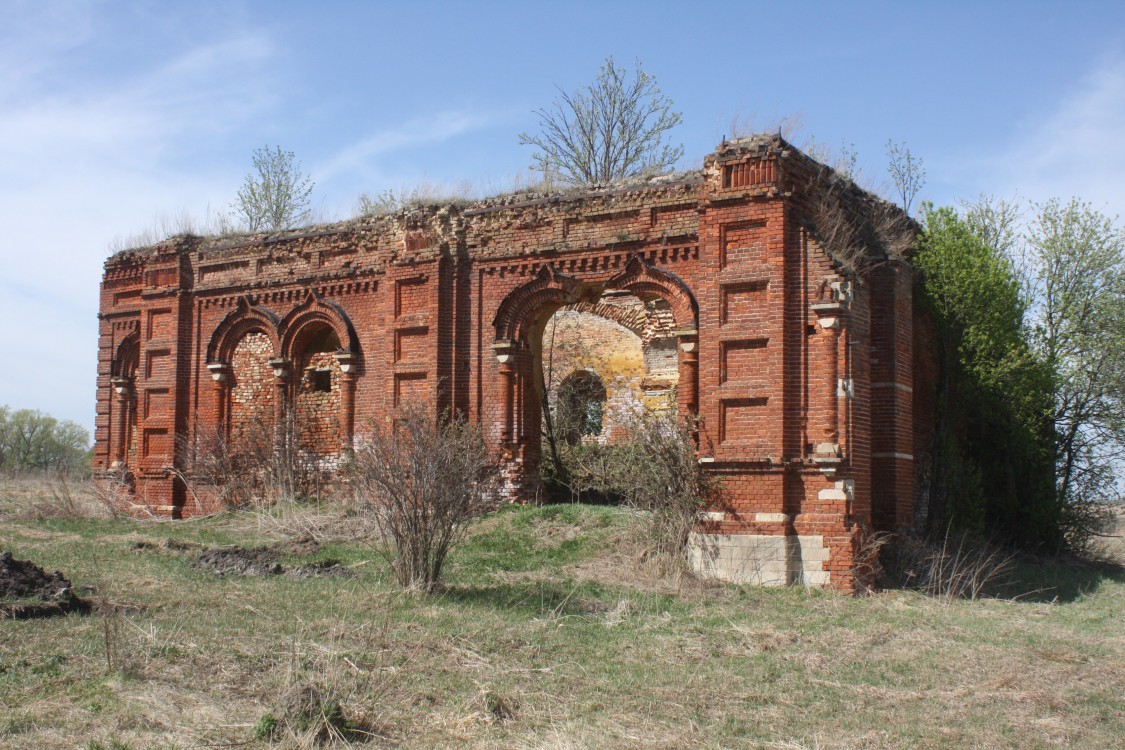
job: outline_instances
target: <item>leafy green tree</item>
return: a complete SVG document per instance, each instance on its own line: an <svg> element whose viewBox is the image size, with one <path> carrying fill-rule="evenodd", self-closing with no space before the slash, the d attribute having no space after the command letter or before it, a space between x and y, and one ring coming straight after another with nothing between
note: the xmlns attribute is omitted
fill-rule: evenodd
<svg viewBox="0 0 1125 750"><path fill-rule="evenodd" d="M0 468L10 473L25 471L71 471L82 467L88 455L89 434L82 426L68 420L61 421L35 410L24 409L13 412L6 406L0 408Z"/></svg>
<svg viewBox="0 0 1125 750"><path fill-rule="evenodd" d="M681 123L681 114L672 110L673 102L662 93L654 77L643 70L638 60L632 77L609 56L598 72L595 83L570 94L560 91L560 96L550 108L536 110L541 125L537 134L519 134L520 144L536 146L532 168L541 171L549 178L557 176L565 182L582 185L602 185L629 177L662 173L670 170L683 154L683 147L670 145L665 139L666 133Z"/></svg>
<svg viewBox="0 0 1125 750"><path fill-rule="evenodd" d="M1030 549L1058 549L1063 542L1063 508L1053 490L1049 417L1051 372L1029 344L1024 319L1027 308L1013 263L1003 252L988 243L951 208L936 209L928 205L923 208L923 232L915 262L922 275L922 299L931 311L936 327L940 373L937 410L936 441L931 470L930 528L941 531L949 527L995 535L1007 542Z"/></svg>
<svg viewBox="0 0 1125 750"><path fill-rule="evenodd" d="M310 198L315 185L308 176L302 172L293 152L282 150L279 145L271 149L268 146L255 150L252 157L253 171L247 175L232 207L236 215L250 231L267 230L273 231L292 227L305 221L309 214Z"/></svg>
<svg viewBox="0 0 1125 750"><path fill-rule="evenodd" d="M1053 374L1051 419L1054 429L1057 491L1071 515L1070 528L1081 537L1097 519L1099 509L1106 501L1119 499L1118 473L1125 458L1125 245L1125 233L1116 221L1076 198L1064 204L1056 199L1037 206L1026 237L1025 275L1031 300L1032 343Z"/></svg>

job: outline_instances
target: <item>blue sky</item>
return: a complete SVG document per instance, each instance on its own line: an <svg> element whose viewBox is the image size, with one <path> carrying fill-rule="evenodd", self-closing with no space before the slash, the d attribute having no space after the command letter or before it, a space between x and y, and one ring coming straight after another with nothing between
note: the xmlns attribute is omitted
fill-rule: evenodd
<svg viewBox="0 0 1125 750"><path fill-rule="evenodd" d="M592 78L607 54L629 65L639 58L684 115L674 138L685 145L684 168L695 167L732 127L771 129L783 118L798 123L793 142L854 145L866 183L885 187L886 141L904 142L926 163L927 185L921 197L943 204L984 192L1032 200L1079 195L1112 215L1125 209L1125 2L766 3L744 2L318 2L67 2L0 0L0 352L0 405L41 410L93 427L97 304L101 266L115 240L192 215L201 226L229 208L257 147L273 143L295 152L316 183L315 209L325 221L352 216L358 196L423 183L488 193L508 189L530 163L530 150L517 144L517 134L537 127L533 110Z"/></svg>

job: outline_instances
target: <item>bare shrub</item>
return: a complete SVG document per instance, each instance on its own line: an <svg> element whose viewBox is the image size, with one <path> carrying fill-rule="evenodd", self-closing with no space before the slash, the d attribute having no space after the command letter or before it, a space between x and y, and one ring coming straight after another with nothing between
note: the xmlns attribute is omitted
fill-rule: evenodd
<svg viewBox="0 0 1125 750"><path fill-rule="evenodd" d="M918 228L906 213L893 204L882 200L858 187L844 174L822 166L808 191L808 211L814 235L827 252L847 269L853 272L860 272L873 263L885 260L902 260L908 256L915 244Z"/></svg>
<svg viewBox="0 0 1125 750"><path fill-rule="evenodd" d="M96 502L112 517L116 517L121 511L127 511L138 507L134 500L134 484L132 475L124 466L100 474L93 482L93 491Z"/></svg>
<svg viewBox="0 0 1125 750"><path fill-rule="evenodd" d="M423 405L412 405L401 410L392 421L372 425L371 434L355 452L351 470L357 499L367 504L384 539L392 544L387 551L398 585L431 592L439 581L448 551L463 539L468 523L494 505L499 473L495 457L488 448L478 427L450 417L435 418Z"/></svg>
<svg viewBox="0 0 1125 750"><path fill-rule="evenodd" d="M882 549L881 558L884 570L891 584L920 591L930 596L944 600L963 599L975 600L985 595L1003 581L1013 568L1014 558L999 548L966 535L955 535L947 531L942 538L933 541L913 534L898 534Z"/></svg>
<svg viewBox="0 0 1125 750"><path fill-rule="evenodd" d="M852 572L857 592L864 594L869 594L875 592L877 582L883 571L881 559L884 550L893 540L893 535L885 532L874 532L865 526L860 526L857 530L857 541Z"/></svg>
<svg viewBox="0 0 1125 750"><path fill-rule="evenodd" d="M693 424L678 417L674 408L659 411L642 410L634 414L627 425L628 441L620 444L563 446L567 481L572 492L578 495L595 493L647 512L646 519L640 530L640 542L645 547L644 556L676 571L682 568L689 537L697 522L700 509L718 498L718 483L703 471L698 463Z"/></svg>
<svg viewBox="0 0 1125 750"><path fill-rule="evenodd" d="M651 548L664 562L682 566L689 536L697 521L699 511L717 496L717 483L699 466L693 434L693 425L677 418L673 411L643 413L637 417L633 432L632 451L622 467L623 493L630 505L650 511L646 538Z"/></svg>
<svg viewBox="0 0 1125 750"><path fill-rule="evenodd" d="M174 473L185 483L193 500L201 511L207 505L206 498L210 498L222 508L272 504L307 497L318 491L322 479L321 456L301 446L298 421L294 409L286 410L281 426L275 426L271 420L260 416L228 433L225 429L197 427L193 434L178 441L179 467Z"/></svg>
<svg viewBox="0 0 1125 750"><path fill-rule="evenodd" d="M114 475L95 481L86 480L76 483L63 472L33 480L33 497L37 498L24 513L37 519L54 518L71 520L97 518L116 518L119 512L125 507L126 501L116 493L107 491L103 485L106 481L113 483L117 481Z"/></svg>

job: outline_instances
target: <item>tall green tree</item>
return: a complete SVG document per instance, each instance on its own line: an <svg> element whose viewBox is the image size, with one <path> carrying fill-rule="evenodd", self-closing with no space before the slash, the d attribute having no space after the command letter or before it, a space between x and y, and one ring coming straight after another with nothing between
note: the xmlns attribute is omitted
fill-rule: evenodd
<svg viewBox="0 0 1125 750"><path fill-rule="evenodd" d="M0 468L10 473L25 471L68 471L81 468L86 461L89 444L89 434L83 427L69 420L60 421L37 410L25 409L14 411L5 406L0 408Z"/></svg>
<svg viewBox="0 0 1125 750"><path fill-rule="evenodd" d="M1057 492L1068 508L1070 529L1080 538L1094 524L1105 501L1119 499L1119 476L1125 456L1125 242L1125 233L1115 220L1082 201L1074 199L1066 203L1054 200L1034 206L1035 213L1027 232L1023 272L1031 301L1032 344L1053 374L1051 420L1053 425Z"/></svg>
<svg viewBox="0 0 1125 750"><path fill-rule="evenodd" d="M955 210L923 207L923 232L915 262L922 275L922 297L932 313L936 328L940 369L935 447L931 470L930 523L937 530L951 527L995 535L1010 543L1036 549L1058 548L1063 543L1061 506L1053 490L1049 421L1051 373L1029 344L1024 318L1028 307L1013 263L999 248L990 245Z"/></svg>

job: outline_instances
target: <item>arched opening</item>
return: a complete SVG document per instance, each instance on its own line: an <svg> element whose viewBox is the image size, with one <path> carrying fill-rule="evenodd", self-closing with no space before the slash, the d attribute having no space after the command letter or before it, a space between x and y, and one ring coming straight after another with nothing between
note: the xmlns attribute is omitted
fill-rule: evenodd
<svg viewBox="0 0 1125 750"><path fill-rule="evenodd" d="M541 451L530 452L532 457L540 456L538 472L549 498L613 503L618 496L621 477L613 475L631 446L639 422L660 411L676 418L675 390L678 380L678 352L674 321L667 301L657 296L644 299L625 290L606 289L598 299L562 306L552 311L541 329L538 346L531 346L542 374L541 401Z"/></svg>
<svg viewBox="0 0 1125 750"><path fill-rule="evenodd" d="M114 425L111 429L111 441L113 453L111 468L129 471L137 466L138 454L138 418L136 384L136 376L140 359L140 348L139 337L135 332L125 338L119 346L112 365L111 382L114 388L116 417Z"/></svg>
<svg viewBox="0 0 1125 750"><path fill-rule="evenodd" d="M698 306L689 288L676 275L655 267L641 253L630 258L620 272L607 279L584 279L563 273L551 263L541 266L528 281L510 290L499 305L493 321L495 336L491 346L496 361L495 380L488 388L497 398L487 433L506 456L506 492L511 498L527 500L542 496L543 484L551 484L551 467L559 467L560 443L548 425L552 418L550 401L554 371L545 372L544 363L552 359L549 332L553 318L561 310L611 320L629 333L633 364L636 369L635 387L619 391L640 395L632 400L658 407L674 419L696 413L698 406L698 369L697 336ZM597 366L579 368L594 370L608 390L603 415L603 434L612 420L615 387ZM611 347L607 352L610 360L618 356ZM563 371L557 383L571 373ZM674 352L676 367L670 365Z"/></svg>
<svg viewBox="0 0 1125 750"><path fill-rule="evenodd" d="M337 454L340 445L341 387L341 367L335 355L342 347L336 331L326 323L316 322L304 327L295 338L292 349L295 380L293 410L297 443L301 450L313 456L320 457Z"/></svg>

